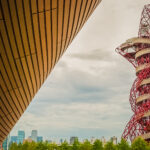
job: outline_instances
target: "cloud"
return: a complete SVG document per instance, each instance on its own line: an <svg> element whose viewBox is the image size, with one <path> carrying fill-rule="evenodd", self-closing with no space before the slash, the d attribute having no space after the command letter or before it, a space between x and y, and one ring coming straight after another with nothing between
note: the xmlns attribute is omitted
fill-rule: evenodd
<svg viewBox="0 0 150 150"><path fill-rule="evenodd" d="M45 138L73 136L85 137L95 136L99 137L103 136L110 137L115 135L120 137L126 124L132 115L129 102L129 95L130 89L135 78L135 70L131 64L115 52L115 48L125 41L127 39L137 35L141 12L143 7L147 2L147 0L137 0L136 2L131 0L124 1L118 0L104 0L98 7L84 27L69 47L66 52L55 67L51 74L46 81L37 94L27 110L14 128L11 134L16 134L17 130L22 129L26 130L26 135L29 136L32 129L38 129L39 135L43 135Z"/></svg>
<svg viewBox="0 0 150 150"><path fill-rule="evenodd" d="M86 52L82 53L83 52L77 53L75 53L70 56L72 57L68 56L68 57L78 59L80 59L84 61L86 60L89 61L100 61L108 59L107 60L111 57L111 56L109 52L105 50L101 49L97 49L93 50L87 50Z"/></svg>
<svg viewBox="0 0 150 150"><path fill-rule="evenodd" d="M112 132L112 127L114 131L120 130L121 132L124 120L123 118L127 118L128 119L127 117L122 117L120 116L125 116L129 113L127 109L115 104L111 104L110 103L109 108L107 104L95 103L91 104L87 103L83 103L79 102L80 103L59 104L55 104L47 105L43 108L38 111L42 112L38 114L38 121L36 118L37 114L32 113L28 112L24 115L22 120L20 120L20 125L24 125L21 128L27 131L26 127L28 126L28 129L37 129L42 133L47 131L47 134L51 137L54 135L58 135L57 131L60 131L60 136L64 136L66 133L61 131L67 131L68 137L70 133L70 135L73 130L77 131L78 129L78 133L75 134L80 137L84 137L86 135L92 136L95 132L96 131L98 131L98 133L103 130L103 132L107 130L108 133L108 131ZM90 131L86 133L85 131Z"/></svg>

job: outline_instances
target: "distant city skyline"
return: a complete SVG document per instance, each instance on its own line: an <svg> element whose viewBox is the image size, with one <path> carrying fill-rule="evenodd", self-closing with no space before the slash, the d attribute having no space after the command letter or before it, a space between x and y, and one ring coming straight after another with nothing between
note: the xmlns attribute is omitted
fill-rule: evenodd
<svg viewBox="0 0 150 150"><path fill-rule="evenodd" d="M17 136L15 135L9 135L9 138L7 138L4 144L5 144L8 139L9 143L15 143L19 144L18 141L18 135L19 137L20 143L24 143L25 141L29 142L33 141L36 142L40 142L47 141L51 143L52 142L56 142L54 143L60 144L64 142L65 141L66 141L70 144L72 145L77 138L80 142L84 142L87 138L91 143L92 145L96 139L100 139L103 143L106 143L106 141L109 141L109 140L114 142L115 145L117 142L117 137L115 136L111 137L107 140L106 139L104 136L94 137L94 136L86 138L77 137L77 136L61 137L52 137L48 139L46 139L42 136L39 136L38 134L38 130L34 130L36 129L32 130L31 131L31 135L29 136L23 136L27 134L26 133L24 130L18 130L18 134Z"/></svg>
<svg viewBox="0 0 150 150"><path fill-rule="evenodd" d="M58 143L61 141L65 142L63 141L68 140L66 141L70 142L70 138L72 137L76 137L71 135L69 136L56 136L46 137L41 135L41 136L37 136L37 138L40 138L40 140L42 136L42 141L43 140L44 141L50 141L54 142L54 141ZM85 141L83 140L88 139L89 140L93 138L93 137L97 139L102 139L103 137L107 140L110 140L111 137L107 138L102 135L103 136L100 135L98 136L88 136L86 137L82 136L78 136L79 141ZM32 139L30 134L28 137L26 134L25 139L31 138L29 139ZM10 137L18 137L14 134L15 135L11 134L10 134Z"/></svg>
<svg viewBox="0 0 150 150"><path fill-rule="evenodd" d="M31 139L36 142L37 142L38 132L37 130L32 130L31 133Z"/></svg>
<svg viewBox="0 0 150 150"><path fill-rule="evenodd" d="M25 131L21 130L18 130L17 140L17 144L22 143L23 143L23 141L25 138Z"/></svg>
<svg viewBox="0 0 150 150"><path fill-rule="evenodd" d="M107 139L114 136L120 138L126 124L132 115L129 103L129 92L135 77L135 72L132 66L127 61L123 59L115 52L115 48L122 43L126 41L128 38L137 36L142 9L148 2L147 0L138 0L134 1L130 0L123 1L119 0L102 0L101 4L100 4L71 44L66 52L55 67L51 74L43 85L26 111L13 129L10 135L16 135L18 130L23 130L26 132L26 136L30 136L31 130L34 129L38 130L39 135L42 135L44 139L70 138L72 136L76 136L80 138L89 138L93 136L100 139L103 135Z"/></svg>
<svg viewBox="0 0 150 150"><path fill-rule="evenodd" d="M18 139L17 139L19 135L20 136L21 134L21 140L23 136L22 135L25 135L25 131L21 130L22 131L18 131L18 136L10 136L9 134L8 136L3 143L3 149L6 150L10 148L8 147L10 147L12 143L16 143L17 145L21 143L21 145L25 143L25 142L32 143L30 142L35 142L35 140L37 140L36 142L44 142L43 137L41 136L37 136L37 138L38 139L34 139L38 132L37 130L32 130L31 133L33 140L32 140L30 135L28 138L24 138L24 140L19 143L18 144ZM84 143L87 140L93 145L96 140L100 140L104 146L107 143L105 142L111 141L116 145L117 143L118 145L117 141L117 137L113 136L114 137L109 137L111 138L107 141L106 141L105 137L98 138L92 137L89 139L83 139L81 140L80 138L73 136L72 136L68 139L64 139L60 138L59 141L53 140L44 140L47 141L49 143L54 143L58 145L60 145L64 142L68 142L68 143L70 146L73 145L73 144L75 141L76 140L80 142L80 143ZM20 140L20 137L19 138Z"/></svg>

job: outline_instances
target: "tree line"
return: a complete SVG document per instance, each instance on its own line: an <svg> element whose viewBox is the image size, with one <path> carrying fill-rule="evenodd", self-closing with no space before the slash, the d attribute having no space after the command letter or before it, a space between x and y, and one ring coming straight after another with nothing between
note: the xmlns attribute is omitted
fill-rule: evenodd
<svg viewBox="0 0 150 150"><path fill-rule="evenodd" d="M74 143L71 145L69 145L67 141L65 141L60 145L54 144L56 143L41 142L35 143L37 142L30 142L32 143L26 142L22 144L20 143L21 144L12 143L10 147L10 150L150 150L150 144L146 142L142 139L140 138L138 138L131 143L133 144L130 144L124 140L123 139L116 145L113 144L113 142L109 141L104 145L103 144L100 140L97 139L92 145L88 140L86 140L82 143L77 140L79 139L75 139Z"/></svg>

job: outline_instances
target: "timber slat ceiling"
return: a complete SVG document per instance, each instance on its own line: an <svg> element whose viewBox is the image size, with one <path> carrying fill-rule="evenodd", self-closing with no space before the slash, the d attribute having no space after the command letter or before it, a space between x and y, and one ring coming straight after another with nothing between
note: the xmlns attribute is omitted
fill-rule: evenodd
<svg viewBox="0 0 150 150"><path fill-rule="evenodd" d="M24 112L41 86L52 70L69 45L77 34L81 29L87 20L101 0L0 0L0 142L1 144Z"/></svg>

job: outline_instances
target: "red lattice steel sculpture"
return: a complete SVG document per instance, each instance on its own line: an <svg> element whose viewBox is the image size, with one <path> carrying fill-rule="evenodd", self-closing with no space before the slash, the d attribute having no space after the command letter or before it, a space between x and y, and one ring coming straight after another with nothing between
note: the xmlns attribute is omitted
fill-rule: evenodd
<svg viewBox="0 0 150 150"><path fill-rule="evenodd" d="M146 5L145 5L142 13L139 30L138 37L134 38L128 40L115 50L124 57L131 63L132 63L136 70L136 74L137 78L134 82L130 92L130 96L129 100L131 105L132 110L134 113L132 117L126 126L124 131L122 137L123 138L127 140L129 138L132 142L136 137L140 136L144 138L145 140L150 141L150 4Z"/></svg>

